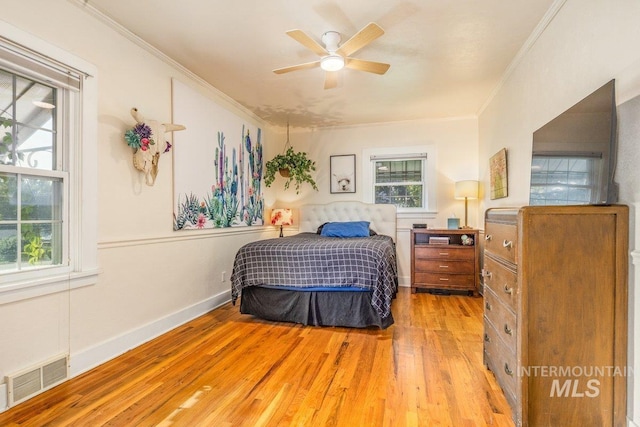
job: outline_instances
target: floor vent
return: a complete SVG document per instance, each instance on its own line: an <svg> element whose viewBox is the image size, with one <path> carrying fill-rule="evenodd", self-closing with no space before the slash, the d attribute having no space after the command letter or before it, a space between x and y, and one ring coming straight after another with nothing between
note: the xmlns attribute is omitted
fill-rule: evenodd
<svg viewBox="0 0 640 427"><path fill-rule="evenodd" d="M8 390L8 407L11 407L40 393L62 382L68 378L68 356L64 355L56 358L51 359L38 366L24 370L14 375L10 375L6 377Z"/></svg>

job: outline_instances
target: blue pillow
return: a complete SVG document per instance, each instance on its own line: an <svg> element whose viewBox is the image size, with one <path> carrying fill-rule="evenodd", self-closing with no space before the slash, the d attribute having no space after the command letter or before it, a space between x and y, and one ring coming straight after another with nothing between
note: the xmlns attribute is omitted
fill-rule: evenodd
<svg viewBox="0 0 640 427"><path fill-rule="evenodd" d="M320 235L327 237L369 237L369 221L353 221L351 222L330 222L323 225Z"/></svg>

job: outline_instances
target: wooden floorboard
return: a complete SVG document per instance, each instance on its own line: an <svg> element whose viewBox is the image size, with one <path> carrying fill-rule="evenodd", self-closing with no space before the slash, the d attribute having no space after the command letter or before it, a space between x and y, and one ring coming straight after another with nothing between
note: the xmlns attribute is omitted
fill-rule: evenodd
<svg viewBox="0 0 640 427"><path fill-rule="evenodd" d="M264 321L238 313L238 307L227 304L123 355L0 414L0 426L368 426L513 426L508 405L491 372L482 365L482 298L414 293L403 287L392 307L396 324L385 330L314 327Z"/></svg>

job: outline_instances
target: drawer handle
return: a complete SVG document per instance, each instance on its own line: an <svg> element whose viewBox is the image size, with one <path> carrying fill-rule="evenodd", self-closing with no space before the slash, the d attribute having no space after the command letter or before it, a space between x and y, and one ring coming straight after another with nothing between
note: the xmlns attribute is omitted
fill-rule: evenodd
<svg viewBox="0 0 640 427"><path fill-rule="evenodd" d="M440 252L439 255L442 256L449 256L449 253L444 252Z"/></svg>
<svg viewBox="0 0 640 427"><path fill-rule="evenodd" d="M506 238L503 242L503 247L506 248L511 248L513 246L512 241L507 241Z"/></svg>
<svg viewBox="0 0 640 427"><path fill-rule="evenodd" d="M507 324L505 324L504 327L504 331L506 334L511 336L512 334L512 328L511 330Z"/></svg>
<svg viewBox="0 0 640 427"><path fill-rule="evenodd" d="M504 287L504 292L510 295L514 294L513 293L513 287L507 287L509 286L505 284Z"/></svg>
<svg viewBox="0 0 640 427"><path fill-rule="evenodd" d="M504 370L507 375L512 376L513 376L513 372L509 367L507 363L505 363L504 366Z"/></svg>
<svg viewBox="0 0 640 427"><path fill-rule="evenodd" d="M492 240L492 235L488 234L485 236L485 240L488 241Z"/></svg>
<svg viewBox="0 0 640 427"><path fill-rule="evenodd" d="M439 278L440 281L449 281L449 279L447 278Z"/></svg>
<svg viewBox="0 0 640 427"><path fill-rule="evenodd" d="M489 335L485 333L484 336L484 341L487 342L491 342L491 340L489 336L487 336Z"/></svg>
<svg viewBox="0 0 640 427"><path fill-rule="evenodd" d="M439 268L443 268L446 269L450 266L446 265L439 265Z"/></svg>
<svg viewBox="0 0 640 427"><path fill-rule="evenodd" d="M492 307L490 303L488 302L485 303L485 308L490 311L491 309L492 311Z"/></svg>
<svg viewBox="0 0 640 427"><path fill-rule="evenodd" d="M492 277L492 272L485 270L484 277L488 279L491 279Z"/></svg>

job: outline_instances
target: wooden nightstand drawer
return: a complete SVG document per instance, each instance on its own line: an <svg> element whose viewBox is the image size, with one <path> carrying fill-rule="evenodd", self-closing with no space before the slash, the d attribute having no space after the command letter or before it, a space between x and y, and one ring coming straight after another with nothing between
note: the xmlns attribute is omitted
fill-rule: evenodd
<svg viewBox="0 0 640 427"><path fill-rule="evenodd" d="M444 287L468 287L474 284L474 275L470 274L449 274L427 273L421 273L415 272L415 285L419 286L423 284L440 285Z"/></svg>
<svg viewBox="0 0 640 427"><path fill-rule="evenodd" d="M455 261L444 259L440 260L424 259L415 259L415 270L417 273L424 272L446 273L467 274L473 274L475 270L475 263L473 259L469 260Z"/></svg>
<svg viewBox="0 0 640 427"><path fill-rule="evenodd" d="M429 246L415 246L415 255L416 259L438 259L461 260L474 260L475 256L474 247L456 247L452 245L433 245Z"/></svg>

